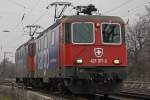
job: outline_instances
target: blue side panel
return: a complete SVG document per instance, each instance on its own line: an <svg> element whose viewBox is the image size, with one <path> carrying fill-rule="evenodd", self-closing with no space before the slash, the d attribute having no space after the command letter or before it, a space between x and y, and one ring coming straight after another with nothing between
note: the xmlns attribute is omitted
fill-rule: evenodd
<svg viewBox="0 0 150 100"><path fill-rule="evenodd" d="M49 61L49 49L46 49L44 55L45 53L45 61L44 65L45 69L48 69Z"/></svg>
<svg viewBox="0 0 150 100"><path fill-rule="evenodd" d="M37 52L36 55L36 63L37 69L41 69L41 66L40 68L41 64L41 58L39 52Z"/></svg>
<svg viewBox="0 0 150 100"><path fill-rule="evenodd" d="M59 59L58 58L59 44L58 46L59 42L59 33L57 29L55 32L55 41L53 46L50 46L49 51L49 64L48 69L51 69L52 67L52 69L57 67L58 65L59 60L58 62Z"/></svg>
<svg viewBox="0 0 150 100"><path fill-rule="evenodd" d="M35 57L36 63L36 76L39 77L43 77L44 79L44 80L49 78L47 77L52 77L56 76L57 72L57 68L59 67L56 67L60 64L58 64L59 60L58 62L59 59L58 57L59 51L59 29L58 29L59 27L55 29L51 32L49 32L48 37L49 35L48 48L47 47L45 48L41 48L43 49L39 51L37 47L36 52L36 59ZM53 34L52 36L52 32L54 32ZM43 44L42 47L44 47L43 45L45 44ZM51 39L52 37L53 41Z"/></svg>
<svg viewBox="0 0 150 100"><path fill-rule="evenodd" d="M36 50L35 55L35 64L37 70L38 64L38 52Z"/></svg>
<svg viewBox="0 0 150 100"><path fill-rule="evenodd" d="M43 69L43 57L41 53L39 53L38 56L38 69Z"/></svg>
<svg viewBox="0 0 150 100"><path fill-rule="evenodd" d="M49 64L48 69L49 69L53 68L57 66L58 58L58 48L56 47L50 47L49 50Z"/></svg>
<svg viewBox="0 0 150 100"><path fill-rule="evenodd" d="M44 65L43 67L44 64L44 60L43 62L44 58L44 55L42 51L37 51L36 54L36 65L38 70L39 70L43 69Z"/></svg>

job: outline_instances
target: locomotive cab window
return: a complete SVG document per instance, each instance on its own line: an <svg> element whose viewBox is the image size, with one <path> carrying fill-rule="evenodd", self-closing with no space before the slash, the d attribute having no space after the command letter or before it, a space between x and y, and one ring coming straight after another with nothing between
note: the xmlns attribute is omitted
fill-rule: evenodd
<svg viewBox="0 0 150 100"><path fill-rule="evenodd" d="M120 24L116 23L103 23L102 26L102 42L105 44L121 44L121 28Z"/></svg>
<svg viewBox="0 0 150 100"><path fill-rule="evenodd" d="M94 43L94 35L95 37L94 30L94 24L89 22L88 23L80 22L76 22L78 23L73 23L72 26L72 43L77 44L90 44Z"/></svg>

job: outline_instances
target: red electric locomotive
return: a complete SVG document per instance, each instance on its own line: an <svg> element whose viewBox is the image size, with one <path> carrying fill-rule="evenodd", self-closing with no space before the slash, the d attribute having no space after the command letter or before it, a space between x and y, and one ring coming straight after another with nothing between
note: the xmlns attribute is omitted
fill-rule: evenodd
<svg viewBox="0 0 150 100"><path fill-rule="evenodd" d="M26 58L32 62L26 66L34 66L32 71L31 75L24 74L22 78L23 82L27 85L32 83L32 86L37 85L41 86L41 84L48 87L52 87L61 89L68 88L71 92L76 93L100 93L107 94L114 91L127 76L127 60L125 38L125 26L124 22L121 18L112 16L92 15L91 12L97 9L92 5L90 5L86 7L84 6L77 15L71 16L64 16L56 21L56 23L41 33L37 38L33 39L34 43L30 43L28 42L24 45L17 49L16 56L16 60L17 66L23 66L18 64L20 61L19 56L18 58L19 51L28 46L28 50L31 44L32 52L30 58ZM80 13L87 14L85 15L80 15ZM21 79L18 75L19 80Z"/></svg>

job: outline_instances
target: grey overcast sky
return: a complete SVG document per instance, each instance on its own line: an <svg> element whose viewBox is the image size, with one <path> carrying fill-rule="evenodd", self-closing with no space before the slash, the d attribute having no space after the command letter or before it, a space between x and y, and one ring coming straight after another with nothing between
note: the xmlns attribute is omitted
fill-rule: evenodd
<svg viewBox="0 0 150 100"><path fill-rule="evenodd" d="M103 15L119 16L123 18L125 22L129 19L130 24L135 22L140 15L144 14L146 4L148 7L150 0L0 0L0 62L3 58L3 55L4 51L7 52L11 52L15 53L16 48L29 39L29 35L24 35L28 33L23 32L23 27L27 25L37 24L40 25L45 28L49 27L53 22L54 9L50 7L49 11L46 8L47 5L53 2L57 1L61 1L70 2L74 5L87 5L92 3L93 4L99 9L100 13L105 14ZM10 54L5 56L10 58L9 59L14 61L14 58L11 58L12 55L11 56ZM70 9L68 9L65 14L70 13L74 12ZM10 32L5 32L3 31L7 30Z"/></svg>

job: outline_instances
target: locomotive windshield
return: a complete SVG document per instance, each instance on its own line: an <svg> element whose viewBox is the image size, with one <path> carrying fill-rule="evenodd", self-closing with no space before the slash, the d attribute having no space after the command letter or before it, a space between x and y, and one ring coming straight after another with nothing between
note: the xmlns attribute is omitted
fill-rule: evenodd
<svg viewBox="0 0 150 100"><path fill-rule="evenodd" d="M120 44L121 42L121 28L119 24L109 23L103 23L102 26L102 39L103 43Z"/></svg>
<svg viewBox="0 0 150 100"><path fill-rule="evenodd" d="M87 23L79 22L77 23L73 23L72 26L72 42L76 44L90 44L94 42L94 28L93 30L94 26L93 23Z"/></svg>

